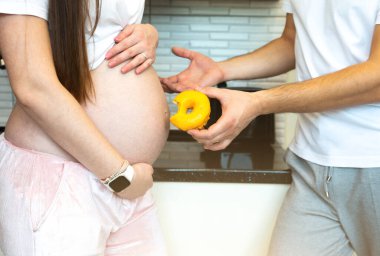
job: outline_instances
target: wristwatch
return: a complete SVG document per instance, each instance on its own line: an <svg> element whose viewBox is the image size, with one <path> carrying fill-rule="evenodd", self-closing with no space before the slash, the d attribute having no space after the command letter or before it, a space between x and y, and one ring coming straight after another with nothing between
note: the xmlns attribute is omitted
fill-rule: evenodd
<svg viewBox="0 0 380 256"><path fill-rule="evenodd" d="M131 183L135 172L133 167L127 162L129 161L125 161L120 169L120 170L111 176L105 179L101 180L104 185L113 192L117 193L120 192L128 187Z"/></svg>

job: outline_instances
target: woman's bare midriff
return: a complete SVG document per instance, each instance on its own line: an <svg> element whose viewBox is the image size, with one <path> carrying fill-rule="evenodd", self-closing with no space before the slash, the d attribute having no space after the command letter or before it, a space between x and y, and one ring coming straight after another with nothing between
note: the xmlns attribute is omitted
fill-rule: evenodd
<svg viewBox="0 0 380 256"><path fill-rule="evenodd" d="M82 106L98 128L115 148L131 163L143 162L152 164L157 158L167 139L169 126L169 111L165 96L156 73L152 67L138 76L132 71L126 74L122 74L119 67L111 69L107 67L107 63L103 62L97 69L91 71L96 97ZM57 155L64 158L75 161L76 160L61 148L22 111L20 107L16 106L7 124L5 137L14 144L20 147Z"/></svg>

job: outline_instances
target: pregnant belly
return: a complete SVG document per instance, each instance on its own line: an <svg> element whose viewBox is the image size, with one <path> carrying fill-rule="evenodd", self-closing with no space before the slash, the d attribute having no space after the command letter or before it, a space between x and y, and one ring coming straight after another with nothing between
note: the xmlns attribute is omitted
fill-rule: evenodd
<svg viewBox="0 0 380 256"><path fill-rule="evenodd" d="M161 86L157 75L153 68L148 69L144 73L137 75L132 71L126 74L121 74L119 66L110 70L107 66L105 61L102 65L92 72L92 76L94 84L95 96L91 102L87 102L84 108L95 124L117 150L129 161L133 163L138 162L152 163L156 160L166 141L168 135L169 125L169 112L165 95Z"/></svg>

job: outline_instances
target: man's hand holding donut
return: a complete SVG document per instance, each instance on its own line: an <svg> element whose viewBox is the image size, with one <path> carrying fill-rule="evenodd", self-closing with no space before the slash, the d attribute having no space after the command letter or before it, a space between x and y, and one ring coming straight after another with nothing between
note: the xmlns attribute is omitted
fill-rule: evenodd
<svg viewBox="0 0 380 256"><path fill-rule="evenodd" d="M259 115L261 110L259 92L255 93L251 93L239 91L209 87L217 84L227 79L226 70L228 70L225 62L215 62L210 58L200 53L182 48L173 48L173 53L180 57L190 59L190 63L189 67L176 75L166 78L161 78L161 82L164 88L168 92L177 92L195 88L205 94L210 98L215 98L220 101L222 108L222 115L218 121L207 129L197 130L189 130L188 133L196 140L203 145L205 149L214 150L220 150L226 148L237 135L254 119Z"/></svg>
<svg viewBox="0 0 380 256"><path fill-rule="evenodd" d="M253 120L259 115L261 110L259 92L251 93L235 90L221 89L210 87L199 89L199 90L211 98L216 98L221 102L222 110L222 115L217 122L207 129L199 130L189 130L188 133L196 140L203 145L205 149L212 150L221 150L227 147L236 136Z"/></svg>

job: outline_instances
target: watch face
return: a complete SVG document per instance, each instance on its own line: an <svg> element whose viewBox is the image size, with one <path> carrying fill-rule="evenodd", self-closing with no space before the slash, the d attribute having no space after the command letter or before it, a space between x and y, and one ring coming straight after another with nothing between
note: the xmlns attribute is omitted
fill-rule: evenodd
<svg viewBox="0 0 380 256"><path fill-rule="evenodd" d="M113 190L118 193L126 188L130 185L130 181L125 177L123 176L119 176L114 180L109 183L109 185L111 188Z"/></svg>

